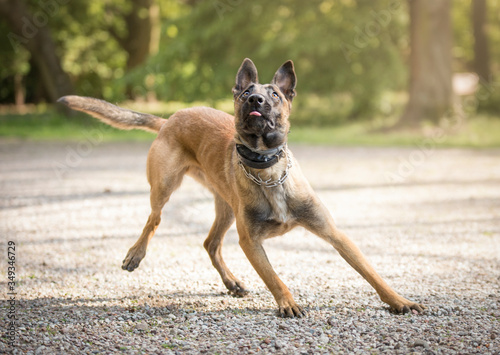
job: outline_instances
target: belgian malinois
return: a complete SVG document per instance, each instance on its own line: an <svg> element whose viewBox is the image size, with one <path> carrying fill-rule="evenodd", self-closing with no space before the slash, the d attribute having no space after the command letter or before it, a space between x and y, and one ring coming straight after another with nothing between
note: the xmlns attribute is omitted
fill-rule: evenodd
<svg viewBox="0 0 500 355"><path fill-rule="evenodd" d="M145 256L148 245L160 222L162 208L187 173L214 194L216 217L204 245L212 262L230 293L241 297L248 292L243 283L230 272L222 257L221 246L226 232L235 220L239 237L239 244L250 262L272 293L278 305L280 316L301 317L306 313L294 300L289 290L276 274L267 257L262 244L265 239L281 235L300 225L330 243L353 268L366 279L393 311L404 314L413 310L422 313L425 307L404 298L394 291L376 272L353 242L336 227L330 214L317 197L303 175L297 162L287 146L287 137L289 130L289 117L296 86L296 76L292 61L287 61L276 72L270 84L259 84L257 70L251 59L245 59L238 71L234 88L235 116L211 108L201 107L180 110L167 119L123 109L99 99L74 96L66 96L58 100L73 109L85 112L113 126L123 129L141 129L158 133L150 149L147 160L147 176L151 187L150 198L152 211L140 237L128 252L121 268L133 272Z"/></svg>

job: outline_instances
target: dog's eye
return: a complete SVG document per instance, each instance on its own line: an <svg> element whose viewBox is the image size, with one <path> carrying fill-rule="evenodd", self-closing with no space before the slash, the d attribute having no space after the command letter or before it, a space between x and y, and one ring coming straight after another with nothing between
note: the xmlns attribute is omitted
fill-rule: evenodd
<svg viewBox="0 0 500 355"><path fill-rule="evenodd" d="M279 95L275 92L274 93L273 91L272 96L274 99L279 99Z"/></svg>
<svg viewBox="0 0 500 355"><path fill-rule="evenodd" d="M250 93L249 91L245 91L242 95L242 97L246 98L247 97L251 94Z"/></svg>

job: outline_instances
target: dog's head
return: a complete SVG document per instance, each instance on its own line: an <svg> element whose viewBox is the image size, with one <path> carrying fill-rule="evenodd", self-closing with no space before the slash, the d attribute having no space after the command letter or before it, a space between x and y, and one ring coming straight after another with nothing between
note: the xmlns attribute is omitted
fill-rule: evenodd
<svg viewBox="0 0 500 355"><path fill-rule="evenodd" d="M236 75L236 84L233 89L235 108L235 122L238 138L246 145L253 149L265 151L264 150L275 148L286 143L287 136L290 125L288 119L291 109L292 100L295 95L296 77L292 60L285 62L276 72L270 84L258 84L258 71L253 62L247 58L243 62Z"/></svg>

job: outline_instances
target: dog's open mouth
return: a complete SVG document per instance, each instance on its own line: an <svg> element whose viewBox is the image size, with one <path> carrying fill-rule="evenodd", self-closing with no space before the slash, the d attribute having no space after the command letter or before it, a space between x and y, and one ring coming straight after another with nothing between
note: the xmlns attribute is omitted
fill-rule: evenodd
<svg viewBox="0 0 500 355"><path fill-rule="evenodd" d="M256 110L252 110L252 111L248 113L246 123L247 123L247 127L257 128L259 130L263 130L267 131L276 129L275 128L275 122L264 114Z"/></svg>

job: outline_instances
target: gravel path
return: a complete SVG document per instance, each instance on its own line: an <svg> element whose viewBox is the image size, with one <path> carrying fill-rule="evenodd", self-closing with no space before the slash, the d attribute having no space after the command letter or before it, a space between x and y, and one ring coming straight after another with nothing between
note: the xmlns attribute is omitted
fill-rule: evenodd
<svg viewBox="0 0 500 355"><path fill-rule="evenodd" d="M252 291L246 298L230 298L202 245L214 217L211 195L188 178L164 209L163 220L140 267L131 274L120 269L122 259L143 228L149 213L149 190L144 174L148 143L99 143L99 136L90 132L87 141L71 143L40 143L0 140L0 219L2 275L8 274L7 242L15 242L15 303L10 308L7 279L1 278L2 293L0 353L58 354L174 354L228 354L275 353L279 354L364 353L462 353L500 354L500 150L476 150L417 148L331 148L291 146L310 182L333 214L338 225L358 244L378 271L401 295L429 306L426 315L392 315L370 287L339 255L320 239L300 229L266 242L266 250L273 265L296 299L309 313L305 319L278 319L274 300L239 248L234 225L228 233L223 250L227 265ZM16 315L14 347L9 346L8 323L12 314Z"/></svg>

